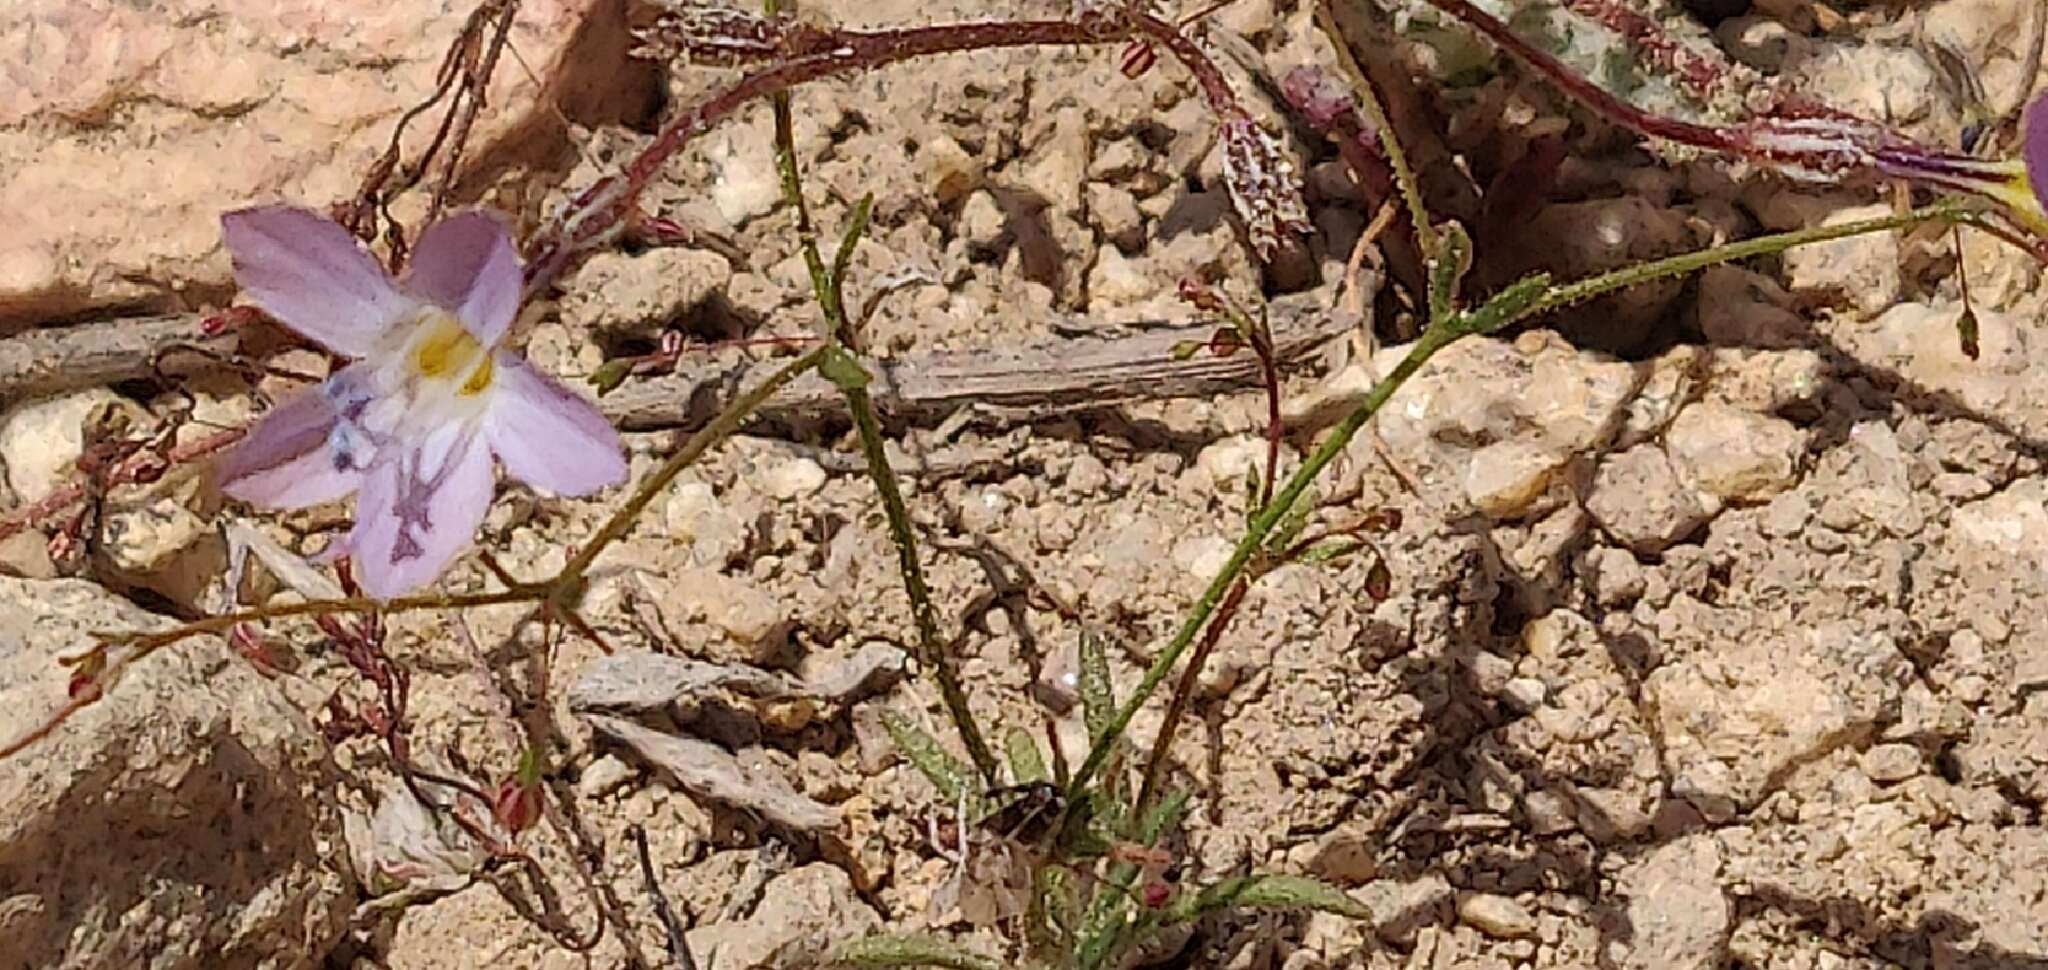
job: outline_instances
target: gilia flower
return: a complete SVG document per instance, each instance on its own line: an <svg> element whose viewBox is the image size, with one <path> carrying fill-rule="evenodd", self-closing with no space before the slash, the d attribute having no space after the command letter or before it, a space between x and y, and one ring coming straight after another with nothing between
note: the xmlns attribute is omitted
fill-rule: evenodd
<svg viewBox="0 0 2048 970"><path fill-rule="evenodd" d="M2048 215L2043 215L2048 209L2048 91L2044 91L2027 107L2022 124L2022 155L2030 184L2034 195L2032 213L2043 216L2043 221L2048 223Z"/></svg>
<svg viewBox="0 0 2048 970"><path fill-rule="evenodd" d="M377 599L390 599L431 583L475 536L494 493L493 454L512 476L540 490L567 496L585 495L623 480L626 470L621 439L591 403L497 345L519 312L523 282L517 253L504 227L483 212L464 213L437 223L420 235L406 278L395 282L343 227L311 211L289 206L268 206L227 213L222 224L240 286L256 305L291 328L355 362L268 412L224 462L221 488L235 499L277 508L302 508L357 494L356 522L339 549L352 557L364 592Z"/></svg>

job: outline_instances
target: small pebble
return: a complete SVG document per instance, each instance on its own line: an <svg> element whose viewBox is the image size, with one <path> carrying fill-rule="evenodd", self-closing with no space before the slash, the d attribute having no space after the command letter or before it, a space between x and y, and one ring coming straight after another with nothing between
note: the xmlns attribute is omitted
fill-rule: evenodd
<svg viewBox="0 0 2048 970"><path fill-rule="evenodd" d="M1499 939L1518 939L1533 936L1537 929L1537 920L1524 906L1509 897L1480 893L1467 896L1460 900L1457 908L1461 921L1489 936Z"/></svg>
<svg viewBox="0 0 2048 970"><path fill-rule="evenodd" d="M1546 684L1538 678L1518 677L1507 681L1501 692L1502 699L1510 708L1520 713L1527 714L1541 708L1547 700L1548 689Z"/></svg>
<svg viewBox="0 0 2048 970"><path fill-rule="evenodd" d="M1919 750L1912 745L1900 743L1889 743L1874 746L1863 755L1861 763L1865 774L1873 781L1883 785L1903 781L1919 773L1923 763Z"/></svg>
<svg viewBox="0 0 2048 970"><path fill-rule="evenodd" d="M595 799L611 793L626 783L630 778L632 769L616 756L607 754L600 757L583 770L577 782L577 793L585 799Z"/></svg>
<svg viewBox="0 0 2048 970"><path fill-rule="evenodd" d="M760 481L763 491L776 499L785 501L811 494L823 486L827 478L826 472L817 462L805 457L790 457L779 461L771 461L763 471Z"/></svg>

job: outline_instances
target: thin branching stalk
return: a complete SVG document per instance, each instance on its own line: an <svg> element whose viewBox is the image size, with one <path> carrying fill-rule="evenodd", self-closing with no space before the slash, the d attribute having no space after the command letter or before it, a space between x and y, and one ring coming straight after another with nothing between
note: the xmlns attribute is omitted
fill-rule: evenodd
<svg viewBox="0 0 2048 970"><path fill-rule="evenodd" d="M1069 797L1079 795L1105 763L1134 716L1170 673L1219 608L1277 525L1316 478L1384 404L1438 352L1465 336L1496 331L1544 312L1644 282L1682 275L1713 265L1822 242L1897 229L1929 221L1978 221L1984 212L1966 203L1948 202L1897 215L1775 234L1626 268L1570 284L1548 287L1530 297L1519 283L1477 310L1456 313L1427 327L1394 369L1372 387L1361 403L1344 417L1264 508L1256 514L1228 560L1197 600L1178 633L1152 664L1069 782Z"/></svg>
<svg viewBox="0 0 2048 970"><path fill-rule="evenodd" d="M920 661L932 671L944 703L971 761L987 787L999 783L999 765L973 715L960 679L958 661L941 636L935 608L916 542L914 527L897 476L888 460L880 421L862 374L849 381L834 373L859 435L868 471L880 499L917 629ZM867 205L859 206L844 242L831 265L826 263L818 245L818 235L802 187L802 174L795 147L789 92L779 90L771 96L777 161L785 201L794 209L801 249L811 278L815 298L825 318L827 337L826 353L839 354L844 362L858 368L844 351L854 331L844 309L842 277L858 235L865 230ZM777 0L768 0L767 11L777 13Z"/></svg>
<svg viewBox="0 0 2048 970"><path fill-rule="evenodd" d="M732 402L709 423L692 435L605 523L582 547L549 585L580 581L598 555L609 545L624 535L647 505L683 471L700 459L705 452L737 430L754 411L785 386L803 374L815 368L826 355L827 347L818 347L793 360Z"/></svg>
<svg viewBox="0 0 2048 970"><path fill-rule="evenodd" d="M1418 179L1392 126L1387 112L1374 84L1358 61L1336 19L1331 4L1336 0L1318 0L1315 17L1318 25L1337 53L1339 62L1358 97L1368 121L1376 130L1405 206L1419 248L1426 258L1433 258L1439 247L1436 229L1424 203Z"/></svg>
<svg viewBox="0 0 2048 970"><path fill-rule="evenodd" d="M978 50L1119 43L1141 36L1161 44L1193 73L1210 105L1230 104L1229 114L1241 113L1213 62L1171 24L1142 11L1117 8L1071 20L1022 20L977 22L867 31L814 28L790 32L782 46L770 46L756 60L768 61L723 91L671 118L645 149L618 174L602 179L576 196L531 238L526 256L527 291L530 295L544 289L583 252L636 216L639 197L680 148L754 100L816 80L862 72L921 57Z"/></svg>

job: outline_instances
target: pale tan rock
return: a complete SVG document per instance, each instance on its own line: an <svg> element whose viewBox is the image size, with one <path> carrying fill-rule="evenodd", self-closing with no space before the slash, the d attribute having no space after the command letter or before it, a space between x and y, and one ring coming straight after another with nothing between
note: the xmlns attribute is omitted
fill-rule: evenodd
<svg viewBox="0 0 2048 970"><path fill-rule="evenodd" d="M1619 894L1628 901L1626 914L1630 930L1625 940L1612 941L1608 955L1616 966L1630 970L1710 970L1724 965L1732 918L1732 906L1717 884L1723 858L1720 847L1712 835L1688 835L1660 847L1621 876Z"/></svg>
<svg viewBox="0 0 2048 970"><path fill-rule="evenodd" d="M17 0L0 11L0 211L8 212L9 232L0 235L0 325L121 305L182 306L186 289L214 293L229 280L228 261L219 241L218 215L238 205L286 199L321 208L351 194L402 112L427 97L443 54L469 14L470 6L367 0L203 1L143 6L107 0ZM535 0L521 4L509 41L550 84L565 77L559 58L580 35L593 61L606 41L623 54L623 24L582 36L577 29L598 0ZM505 57L474 131L467 158L489 158L492 146L560 129L533 75ZM586 79L547 91L567 99L589 98ZM419 148L433 133L432 123L411 129L407 144ZM615 85L641 73L622 62L608 76Z"/></svg>
<svg viewBox="0 0 2048 970"><path fill-rule="evenodd" d="M274 682L263 678L217 640L200 637L142 660L95 703L22 753L0 761L0 921L6 965L58 968L259 966L311 969L342 935L354 896L340 874L340 831L323 739ZM0 579L0 739L13 740L65 703L68 672L56 660L89 647L92 631L160 629L167 622L84 582Z"/></svg>
<svg viewBox="0 0 2048 970"><path fill-rule="evenodd" d="M1755 348L1779 348L1799 345L1810 338L1812 326L1790 307L1791 297L1775 279L1734 265L1710 266L1699 275L1697 301L1690 312L1708 342L1724 346Z"/></svg>
<svg viewBox="0 0 2048 970"><path fill-rule="evenodd" d="M2048 576L2048 483L2037 478L2024 480L1978 501L1966 503L1955 509L1950 517L1948 535L1959 551L1995 561L2024 565L2040 576Z"/></svg>
<svg viewBox="0 0 2048 970"><path fill-rule="evenodd" d="M587 329L607 337L651 338L675 326L713 294L724 289L732 277L731 265L721 256L708 251L679 247L656 247L638 255L605 250L591 255L568 281L561 306L564 321L576 329Z"/></svg>
<svg viewBox="0 0 2048 970"><path fill-rule="evenodd" d="M1513 343L1482 339L1461 341L1441 352L1389 402L1377 418L1381 436L1398 463L1416 475L1433 494L1445 497L1453 514L1478 513L1481 501L1495 510L1528 516L1542 512L1541 492L1530 493L1566 462L1609 443L1616 433L1639 378L1633 365L1578 350L1547 331L1522 333ZM1334 411L1369 386L1367 368L1347 369L1318 407ZM1406 350L1397 346L1374 356L1372 371L1387 373ZM1362 437L1351 453L1354 461L1379 463L1371 442Z"/></svg>
<svg viewBox="0 0 2048 970"><path fill-rule="evenodd" d="M800 455L772 454L764 457L757 471L759 486L765 494L779 501L791 501L817 492L827 482L827 474L817 461Z"/></svg>
<svg viewBox="0 0 2048 970"><path fill-rule="evenodd" d="M1652 444L1643 444L1604 459L1596 472L1591 494L1586 501L1587 512L1617 541L1639 553L1655 555L1687 536L1707 520L1709 512L1679 478L1666 452Z"/></svg>
<svg viewBox="0 0 2048 970"><path fill-rule="evenodd" d="M1796 485L1798 460L1805 447L1806 435L1787 421L1713 402L1703 402L1681 411L1666 434L1666 449L1682 477L1695 488L1722 501L1742 503L1759 502Z"/></svg>
<svg viewBox="0 0 2048 970"><path fill-rule="evenodd" d="M122 400L108 390L97 388L66 395L20 403L0 415L0 457L4 462L9 486L19 502L34 503L72 480L76 473L76 464L84 449L84 426L89 416L102 406L121 406Z"/></svg>
<svg viewBox="0 0 2048 970"><path fill-rule="evenodd" d="M873 909L856 894L852 881L843 869L827 863L811 863L773 879L763 890L760 903L745 919L724 921L695 928L688 932L689 948L705 962L705 970L752 970L779 965L778 955L811 952L821 955L836 947L875 931L882 923Z"/></svg>
<svg viewBox="0 0 2048 970"><path fill-rule="evenodd" d="M187 471L148 485L115 488L102 503L96 575L119 589L148 589L184 610L196 613L205 611L204 595L227 568L227 546L209 515L209 497L201 476Z"/></svg>
<svg viewBox="0 0 2048 970"><path fill-rule="evenodd" d="M1908 302L1897 304L1871 320L1837 328L1833 333L1851 356L1872 366L1880 366L1911 382L1918 393L1945 396L1975 412L1991 414L2025 414L2037 385L2033 346L2038 338L2029 315L1977 306L1980 356L1974 360L1964 353L1955 328L1963 308L1956 302L1933 304Z"/></svg>
<svg viewBox="0 0 2048 970"><path fill-rule="evenodd" d="M656 607L671 636L695 650L704 649L712 659L766 664L773 661L781 651L792 620L781 602L750 582L709 569L683 568L650 579L659 592ZM723 635L699 647L702 638L687 635L690 625L706 623Z"/></svg>
<svg viewBox="0 0 2048 970"><path fill-rule="evenodd" d="M1513 439L1494 443L1476 451L1468 468L1464 484L1466 498L1477 511L1494 519L1515 518L1530 512L1547 491L1554 475L1566 458L1538 441Z"/></svg>
<svg viewBox="0 0 2048 970"><path fill-rule="evenodd" d="M1796 292L1812 292L1842 298L1864 315L1882 312L1898 301L1903 290L1900 245L1896 233L1876 233L1794 248L1780 256L1790 288ZM1820 224L1830 226L1889 216L1893 211L1890 205L1882 203L1843 209L1830 213Z"/></svg>
<svg viewBox="0 0 2048 970"><path fill-rule="evenodd" d="M1309 871L1319 878L1342 885L1359 885L1374 878L1378 875L1377 839L1353 826L1343 826L1317 838L1313 845L1308 864Z"/></svg>
<svg viewBox="0 0 2048 970"><path fill-rule="evenodd" d="M1851 675L1867 646L1833 627L1784 641L1741 644L1658 668L1644 685L1664 741L1663 758L1672 778L1672 793L1692 803L1711 819L1724 818L1753 804L1783 778L1781 773L1845 742L1874 723L1882 705L1850 689Z"/></svg>
<svg viewBox="0 0 2048 970"><path fill-rule="evenodd" d="M31 528L21 530L0 540L0 575L34 579L47 579L56 576L56 567L48 552L48 537L39 531Z"/></svg>
<svg viewBox="0 0 2048 970"><path fill-rule="evenodd" d="M1518 939L1533 936L1537 928L1536 918L1522 904L1510 897L1487 893L1473 893L1459 900L1457 908L1461 921L1487 935L1499 939Z"/></svg>

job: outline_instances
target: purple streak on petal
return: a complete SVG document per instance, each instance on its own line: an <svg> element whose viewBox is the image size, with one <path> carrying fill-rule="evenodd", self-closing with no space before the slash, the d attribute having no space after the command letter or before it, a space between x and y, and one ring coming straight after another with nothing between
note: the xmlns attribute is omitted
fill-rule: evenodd
<svg viewBox="0 0 2048 970"><path fill-rule="evenodd" d="M582 496L623 481L627 471L622 442L610 424L587 399L537 370L515 354L500 352L495 361L497 377L484 427L488 442L510 474L529 485L559 495Z"/></svg>
<svg viewBox="0 0 2048 970"><path fill-rule="evenodd" d="M2033 190L2042 205L2048 208L2048 91L2044 91L2032 102L2025 114L2022 152Z"/></svg>
<svg viewBox="0 0 2048 970"><path fill-rule="evenodd" d="M387 600L431 584L476 536L493 495L491 452L471 429L450 425L375 465L366 476L359 499L355 526L347 542L363 590L374 599Z"/></svg>
<svg viewBox="0 0 2048 970"><path fill-rule="evenodd" d="M524 284L517 251L504 227L490 214L475 210L449 217L428 228L420 237L404 284L409 293L454 312L475 339L489 348L497 343L517 315Z"/></svg>
<svg viewBox="0 0 2048 970"><path fill-rule="evenodd" d="M237 283L258 306L299 333L341 354L365 356L388 325L411 310L413 302L399 292L373 257L341 226L311 211L283 204L232 211L222 217L225 242L233 257Z"/></svg>
<svg viewBox="0 0 2048 970"><path fill-rule="evenodd" d="M327 395L320 389L309 387L265 414L223 461L220 482L224 493L241 501L274 508L297 509L337 500L358 488L362 473L337 461L329 446L339 419Z"/></svg>

